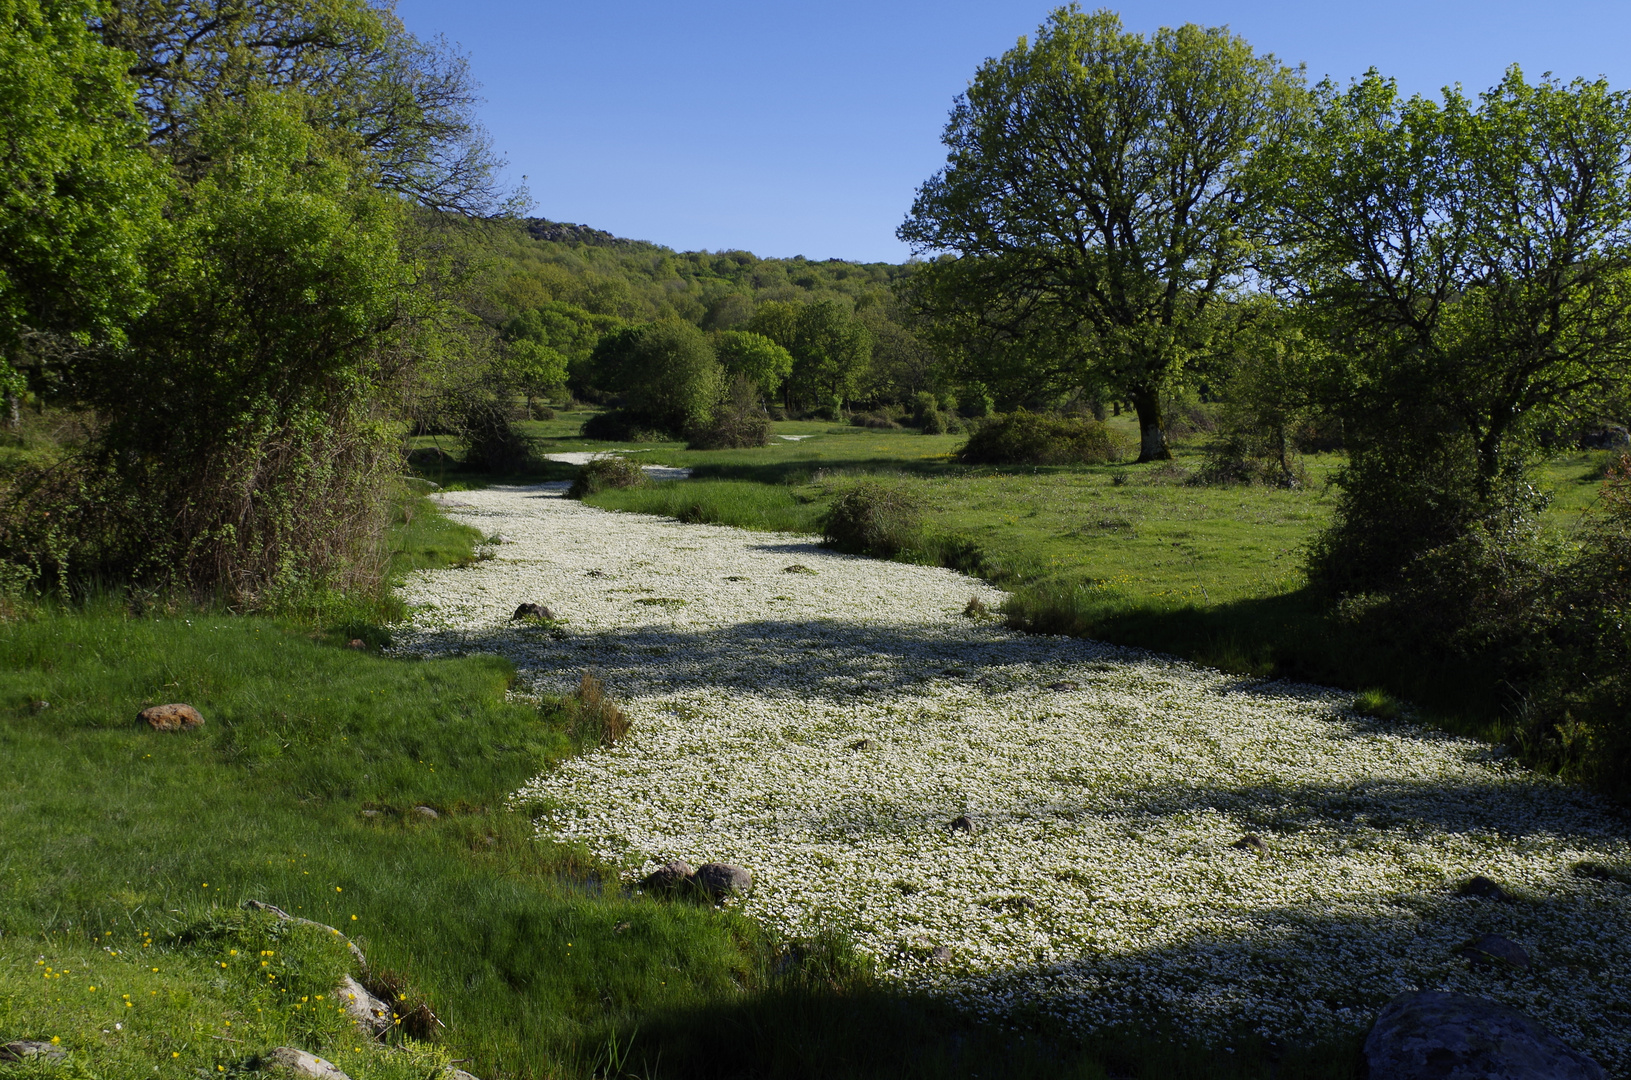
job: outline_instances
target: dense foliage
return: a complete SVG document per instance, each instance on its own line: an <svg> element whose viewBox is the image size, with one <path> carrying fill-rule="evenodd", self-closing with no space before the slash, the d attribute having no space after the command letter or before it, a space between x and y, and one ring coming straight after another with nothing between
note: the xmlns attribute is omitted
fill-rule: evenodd
<svg viewBox="0 0 1631 1080"><path fill-rule="evenodd" d="M1056 416L1017 411L1009 414L995 416L981 423L957 455L962 462L973 464L1026 464L1035 465L1102 464L1116 460L1120 455L1120 449L1108 428L1102 423L1080 416Z"/></svg>

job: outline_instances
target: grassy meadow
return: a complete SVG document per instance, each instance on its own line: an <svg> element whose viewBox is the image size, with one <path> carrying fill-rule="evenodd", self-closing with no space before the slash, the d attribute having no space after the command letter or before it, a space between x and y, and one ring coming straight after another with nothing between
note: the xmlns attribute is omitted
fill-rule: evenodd
<svg viewBox="0 0 1631 1080"><path fill-rule="evenodd" d="M513 670L491 655L422 660L381 653L389 630L352 618L331 624L237 616L207 609L148 610L105 596L76 605L17 608L0 628L0 748L7 762L0 797L0 1037L55 1042L67 1058L0 1063L0 1078L249 1075L278 1044L327 1055L356 1080L424 1080L454 1061L485 1080L624 1076L1071 1076L1212 1077L1349 1075L1356 1049L1345 1044L1288 1052L1243 1034L1231 1051L1185 1043L1181 1018L1151 1017L1149 1030L1083 1043L1060 1031L1015 1032L984 1027L931 1001L890 993L840 940L778 941L732 911L624 894L581 850L533 840L528 809L506 801L523 781L586 745L561 704L512 695ZM449 521L423 498L401 498L390 537L396 568L468 565L479 558L479 533ZM361 1040L333 1005L333 985L348 972L389 993L405 1024L391 1048ZM135 723L141 707L188 700L207 718L200 731L158 735ZM256 899L342 930L366 950L371 969L361 972L336 938L245 910Z"/></svg>

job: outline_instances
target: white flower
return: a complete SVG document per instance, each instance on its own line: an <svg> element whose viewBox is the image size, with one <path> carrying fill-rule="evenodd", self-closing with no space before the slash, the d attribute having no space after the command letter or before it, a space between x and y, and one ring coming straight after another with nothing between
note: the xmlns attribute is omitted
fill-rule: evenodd
<svg viewBox="0 0 1631 1080"><path fill-rule="evenodd" d="M635 723L629 738L537 777L516 799L541 807L540 834L580 841L635 879L668 859L732 862L752 870L756 885L741 910L790 934L840 927L902 984L941 992L983 1017L1035 1010L1092 1029L1159 1013L1214 1037L1246 1025L1276 1038L1309 1038L1368 1025L1381 1003L1406 988L1449 988L1509 1002L1616 1070L1631 1066L1631 1033L1621 1005L1631 988L1631 888L1573 875L1576 862L1627 863L1624 821L1586 795L1518 768L1492 747L1430 731L1370 722L1345 711L1346 695L1312 686L1252 684L1166 657L1079 640L1019 635L960 617L971 595L995 605L1003 594L951 571L835 555L801 538L603 512L559 498L559 486L459 492L462 519L517 540L490 563L415 575L403 597L418 608L401 647L425 653L489 650L513 659L531 693L567 692L585 668L598 671ZM1456 948L1484 931L1519 941L1536 962L1526 973L1475 971ZM519 602L543 602L565 624L566 637L507 621ZM1479 873L1519 894L1514 903L1457 898L1456 885ZM1231 846L1250 833L1265 842L1263 855ZM972 832L947 827L966 814Z"/></svg>

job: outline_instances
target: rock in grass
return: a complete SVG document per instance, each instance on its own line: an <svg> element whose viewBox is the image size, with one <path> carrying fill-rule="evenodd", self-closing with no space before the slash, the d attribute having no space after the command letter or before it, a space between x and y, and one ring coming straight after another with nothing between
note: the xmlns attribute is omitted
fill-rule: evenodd
<svg viewBox="0 0 1631 1080"><path fill-rule="evenodd" d="M1476 875L1461 885L1456 892L1459 897L1490 899L1504 902L1511 899L1510 894L1498 884L1492 880L1482 875Z"/></svg>
<svg viewBox="0 0 1631 1080"><path fill-rule="evenodd" d="M1606 1080L1606 1073L1595 1061L1569 1047L1525 1015L1497 1003L1460 994L1426 991L1398 995L1384 1008L1366 1038L1363 1048L1372 1080Z"/></svg>
<svg viewBox="0 0 1631 1080"><path fill-rule="evenodd" d="M542 604L534 603L523 603L518 606L510 619L517 620L530 617L539 619L552 621L554 617L550 609Z"/></svg>
<svg viewBox="0 0 1631 1080"><path fill-rule="evenodd" d="M715 902L734 896L746 895L752 888L752 874L748 870L728 864L708 863L698 867L693 879L702 892Z"/></svg>
<svg viewBox="0 0 1631 1080"><path fill-rule="evenodd" d="M64 1060L67 1052L59 1046L46 1041L36 1040L17 1040L0 1045L0 1062L20 1062L31 1059L42 1059L56 1061Z"/></svg>
<svg viewBox="0 0 1631 1080"><path fill-rule="evenodd" d="M432 807L425 805L414 806L412 813L416 816L428 820L435 820L439 818L439 813Z"/></svg>
<svg viewBox="0 0 1631 1080"><path fill-rule="evenodd" d="M1498 963L1519 969L1527 969L1532 965L1529 956L1520 945L1498 934L1487 933L1461 947L1462 954L1476 964Z"/></svg>
<svg viewBox="0 0 1631 1080"><path fill-rule="evenodd" d="M951 832L955 832L973 833L975 827L971 818L966 815L960 815L948 823L947 827Z"/></svg>
<svg viewBox="0 0 1631 1080"><path fill-rule="evenodd" d="M204 721L199 712L191 705L182 703L174 703L153 706L142 710L138 715L138 721L147 724L152 730L162 732L172 732L192 730L202 726Z"/></svg>
<svg viewBox="0 0 1631 1080"><path fill-rule="evenodd" d="M372 994L355 979L347 974L335 992L344 1009L361 1034L370 1039L384 1038L390 1031L392 1026L390 1006Z"/></svg>
<svg viewBox="0 0 1631 1080"><path fill-rule="evenodd" d="M269 1061L274 1067L292 1075L317 1080L350 1080L349 1076L332 1063L320 1057L292 1047L278 1047L267 1055Z"/></svg>
<svg viewBox="0 0 1631 1080"><path fill-rule="evenodd" d="M792 564L783 569L783 573L813 575L818 572L803 564Z"/></svg>
<svg viewBox="0 0 1631 1080"><path fill-rule="evenodd" d="M869 739L863 738L849 743L849 749L856 751L869 751L877 749L877 744Z"/></svg>
<svg viewBox="0 0 1631 1080"><path fill-rule="evenodd" d="M1060 680L1046 684L1046 689L1057 692L1063 692L1074 691L1080 688L1077 682L1069 680Z"/></svg>
<svg viewBox="0 0 1631 1080"><path fill-rule="evenodd" d="M1260 838L1254 834L1248 834L1230 845L1234 849L1246 851L1259 857L1265 856L1268 852L1267 844Z"/></svg>
<svg viewBox="0 0 1631 1080"><path fill-rule="evenodd" d="M656 893L674 893L688 884L696 872L696 868L681 860L674 860L660 867L641 881L641 888Z"/></svg>

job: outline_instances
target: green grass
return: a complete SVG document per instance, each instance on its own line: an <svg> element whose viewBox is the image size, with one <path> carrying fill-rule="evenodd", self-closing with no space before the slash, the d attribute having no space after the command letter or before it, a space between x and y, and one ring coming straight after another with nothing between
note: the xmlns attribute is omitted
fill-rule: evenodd
<svg viewBox="0 0 1631 1080"><path fill-rule="evenodd" d="M0 1064L0 1078L244 1075L269 1048L290 1043L334 1059L356 1080L424 1080L453 1058L486 1080L552 1077L881 1077L1050 1076L1244 1077L1262 1075L1282 1053L1243 1036L1231 1054L1182 1042L1181 1018L1151 1017L1149 1029L1086 1041L1049 1029L1019 1032L982 1026L937 1003L880 987L842 941L784 942L730 911L632 896L580 849L536 840L526 810L506 802L523 780L579 749L568 709L511 699L512 669L489 655L418 661L343 646L352 631L201 611L152 619L106 597L76 608L39 605L0 627L0 1019L0 1039L57 1039L70 1055L64 1065ZM407 994L406 1004L427 1003L447 1028L409 1054L362 1043L327 1005L333 982L352 962L334 939L244 911L251 898L345 930ZM392 544L418 565L458 566L479 535L435 523L435 509L407 501ZM1282 1077L1353 1075L1352 1040L1294 1053L1279 1063ZM188 700L207 718L198 732L160 736L135 723L142 706Z"/></svg>
<svg viewBox="0 0 1631 1080"><path fill-rule="evenodd" d="M1378 687L1425 707L1436 721L1457 731L1498 740L1509 734L1508 703L1496 673L1473 663L1429 657L1371 637L1334 616L1305 586L1303 565L1309 543L1330 518L1336 499L1328 480L1344 461L1339 453L1307 458L1312 483L1298 492L1260 487L1200 487L1187 482L1203 458L1204 435L1176 441L1173 463L1041 468L967 468L950 457L962 437L873 431L826 424L782 423L775 431L809 437L748 451L690 452L676 446L656 447L650 458L695 469L692 480L598 494L588 500L593 505L752 528L815 533L831 499L856 477L884 475L916 491L927 510L923 538L900 558L945 565L985 577L1013 593L1006 610L1011 624L1021 629L1091 637L1168 652L1248 676L1296 678L1354 689ZM1596 499L1609 452L1572 452L1540 464L1536 479L1552 500L1545 519L1568 534ZM1130 419L1111 420L1129 430Z"/></svg>

